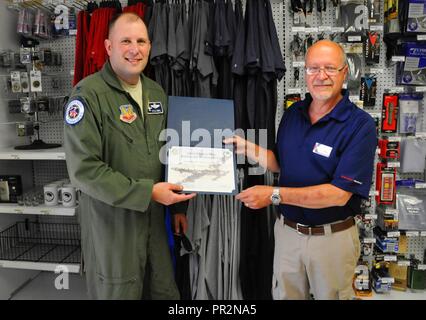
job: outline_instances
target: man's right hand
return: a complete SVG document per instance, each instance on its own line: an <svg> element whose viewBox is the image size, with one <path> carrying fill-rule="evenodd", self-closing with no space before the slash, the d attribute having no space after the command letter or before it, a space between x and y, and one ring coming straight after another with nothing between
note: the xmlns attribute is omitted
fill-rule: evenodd
<svg viewBox="0 0 426 320"><path fill-rule="evenodd" d="M246 155L247 151L247 147L248 141L240 137L241 136L234 135L233 137L225 138L223 141L224 144L233 144L235 148L235 153L238 154L242 154Z"/></svg>
<svg viewBox="0 0 426 320"><path fill-rule="evenodd" d="M161 182L154 184L152 192L152 200L153 200L164 205L169 205L180 202L188 200L196 196L196 193L186 194L177 193L183 190L183 186L169 183L165 182Z"/></svg>

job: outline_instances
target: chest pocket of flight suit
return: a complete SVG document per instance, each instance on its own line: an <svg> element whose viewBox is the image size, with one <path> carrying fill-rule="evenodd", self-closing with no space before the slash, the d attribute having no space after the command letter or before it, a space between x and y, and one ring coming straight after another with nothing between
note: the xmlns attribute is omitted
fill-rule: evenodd
<svg viewBox="0 0 426 320"><path fill-rule="evenodd" d="M117 122L112 119L111 119L109 115L107 115L107 122L106 120L107 125L113 130L109 130L112 131L106 135L112 135L112 139L116 140L115 139L117 138L116 135L117 134L125 139L128 143L132 144L134 143L134 139L122 128L120 128L120 125L116 123Z"/></svg>

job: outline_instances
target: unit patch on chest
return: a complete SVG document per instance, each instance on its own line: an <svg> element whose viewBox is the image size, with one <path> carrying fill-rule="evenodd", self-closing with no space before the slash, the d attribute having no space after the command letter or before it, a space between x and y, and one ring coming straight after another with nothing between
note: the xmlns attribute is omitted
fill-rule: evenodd
<svg viewBox="0 0 426 320"><path fill-rule="evenodd" d="M137 118L137 114L134 112L133 107L133 106L129 104L130 105L122 105L119 107L120 111L120 120L126 123L131 123Z"/></svg>
<svg viewBox="0 0 426 320"><path fill-rule="evenodd" d="M150 114L163 114L162 102L149 102L148 105L148 109L147 113Z"/></svg>

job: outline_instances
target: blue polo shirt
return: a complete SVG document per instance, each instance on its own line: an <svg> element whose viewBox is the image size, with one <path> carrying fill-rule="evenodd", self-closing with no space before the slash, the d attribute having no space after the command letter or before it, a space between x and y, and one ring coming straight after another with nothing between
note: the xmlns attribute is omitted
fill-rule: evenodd
<svg viewBox="0 0 426 320"><path fill-rule="evenodd" d="M277 136L277 154L281 168L280 181L280 187L304 187L330 183L335 186L354 194L345 206L320 209L310 209L289 205L280 205L280 211L283 216L295 222L311 226L325 224L344 219L360 213L361 198L368 198L371 185L377 141L375 122L370 115L350 102L348 92L342 91L344 95L342 99L331 112L312 125L309 117L308 109L312 99L308 94L305 100L295 103L285 112L280 124Z"/></svg>

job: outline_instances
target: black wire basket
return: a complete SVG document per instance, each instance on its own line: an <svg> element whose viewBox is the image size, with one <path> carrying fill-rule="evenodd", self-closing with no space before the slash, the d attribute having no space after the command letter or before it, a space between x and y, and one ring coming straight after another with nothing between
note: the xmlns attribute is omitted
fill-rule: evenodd
<svg viewBox="0 0 426 320"><path fill-rule="evenodd" d="M31 222L28 221L24 222L18 222L0 233L0 260L23 261L54 263L80 263L81 257L80 226L77 224L47 223Z"/></svg>

